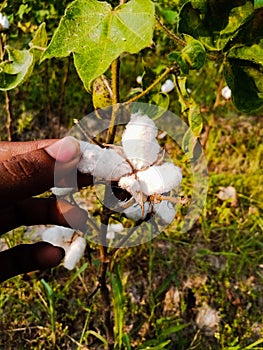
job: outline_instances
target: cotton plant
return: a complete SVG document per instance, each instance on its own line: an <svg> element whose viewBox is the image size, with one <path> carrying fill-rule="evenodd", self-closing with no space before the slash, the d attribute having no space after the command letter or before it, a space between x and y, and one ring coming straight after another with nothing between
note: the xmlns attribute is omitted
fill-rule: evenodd
<svg viewBox="0 0 263 350"><path fill-rule="evenodd" d="M173 219L175 215L175 210L172 203L176 202L175 198L164 195L173 190L177 190L181 183L182 179L182 174L181 169L172 163L164 161L164 154L157 140L158 130L153 120L140 111L132 115L129 122L126 126L122 136L122 146L117 146L111 145L111 148L104 148L86 141L80 141L81 158L77 168L81 173L93 175L96 179L101 180L106 182L117 181L120 188L126 191L131 195L131 199L119 203L123 213L129 218L135 221L146 219L145 218L148 213L157 215L164 224L169 224ZM53 188L53 193L59 195L64 195L68 192L72 192L72 189L63 189Z"/></svg>

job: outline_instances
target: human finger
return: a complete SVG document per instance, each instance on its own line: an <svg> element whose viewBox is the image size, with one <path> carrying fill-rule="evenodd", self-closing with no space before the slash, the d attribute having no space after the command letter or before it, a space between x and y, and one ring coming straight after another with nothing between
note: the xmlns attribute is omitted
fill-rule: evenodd
<svg viewBox="0 0 263 350"><path fill-rule="evenodd" d="M34 151L48 146L58 141L58 139L47 139L43 140L30 141L22 142L17 142L1 141L0 144L0 161L3 161L11 158L18 155Z"/></svg>
<svg viewBox="0 0 263 350"><path fill-rule="evenodd" d="M77 166L80 156L80 151L79 144L73 137L67 137L47 147L13 157L0 163L0 186L1 200L0 207L6 207L13 203L42 193L54 186L54 175L55 163L56 165L56 181L71 174L72 178L77 178Z"/></svg>
<svg viewBox="0 0 263 350"><path fill-rule="evenodd" d="M35 225L48 224L69 227L81 230L85 230L88 216L87 212L79 207L75 206L64 200L53 198L30 198L5 209L2 209L0 213L0 235L22 225L29 226Z"/></svg>
<svg viewBox="0 0 263 350"><path fill-rule="evenodd" d="M0 275L0 283L8 279L17 275L33 271L49 269L58 265L64 257L65 252L62 248L54 246L49 243L45 242L38 242L34 244L25 244L19 245L7 250L0 252L0 266L1 270Z"/></svg>

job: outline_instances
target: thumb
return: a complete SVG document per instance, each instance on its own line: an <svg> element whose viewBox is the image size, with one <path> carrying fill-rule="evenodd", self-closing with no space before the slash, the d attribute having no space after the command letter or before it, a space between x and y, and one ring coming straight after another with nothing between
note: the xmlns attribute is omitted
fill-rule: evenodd
<svg viewBox="0 0 263 350"><path fill-rule="evenodd" d="M44 192L54 186L54 176L55 164L56 166L56 178L67 176L70 172L77 177L77 166L80 156L79 142L72 137L66 137L45 148L36 150L13 157L0 163L0 186L1 200L0 207L6 207L16 202Z"/></svg>

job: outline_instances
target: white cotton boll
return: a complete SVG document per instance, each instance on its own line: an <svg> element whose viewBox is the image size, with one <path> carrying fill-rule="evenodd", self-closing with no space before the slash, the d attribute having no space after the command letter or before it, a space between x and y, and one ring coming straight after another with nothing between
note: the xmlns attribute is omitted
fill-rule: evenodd
<svg viewBox="0 0 263 350"><path fill-rule="evenodd" d="M142 192L147 195L156 194L154 193L161 194L167 192L177 187L181 184L182 178L182 173L180 168L176 166L172 163L167 163L167 162L159 166L153 166L143 171L140 171L136 174L139 181Z"/></svg>
<svg viewBox="0 0 263 350"><path fill-rule="evenodd" d="M59 196L65 196L73 192L74 190L74 188L64 188L56 187L52 187L51 190L54 195Z"/></svg>
<svg viewBox="0 0 263 350"><path fill-rule="evenodd" d="M97 145L86 142L80 141L80 148L82 156L81 157L78 166L78 170L83 173L88 174L93 174L95 168L99 159L102 155L103 149L98 146Z"/></svg>
<svg viewBox="0 0 263 350"><path fill-rule="evenodd" d="M164 200L159 203L153 205L154 213L161 219L162 223L166 225L170 224L173 220L175 216L176 212L172 204L166 200Z"/></svg>
<svg viewBox="0 0 263 350"><path fill-rule="evenodd" d="M221 95L222 95L224 99L229 100L231 97L231 93L232 95L230 88L227 86L225 86L221 91Z"/></svg>
<svg viewBox="0 0 263 350"><path fill-rule="evenodd" d="M6 16L2 15L2 13L0 13L0 25L1 25L3 29L8 29L10 25L8 20Z"/></svg>
<svg viewBox="0 0 263 350"><path fill-rule="evenodd" d="M153 120L151 119L146 115L144 115L139 111L138 113L132 114L129 122L126 126L126 128L122 136L122 144L124 141L131 140L150 140L154 139L157 135L158 130L157 129L155 125Z"/></svg>
<svg viewBox="0 0 263 350"><path fill-rule="evenodd" d="M134 139L130 140L124 141L123 145L124 151L129 160L132 164L134 168L134 169L139 170L149 166L154 163L157 159L160 151L160 147L156 139L150 140L152 141Z"/></svg>
<svg viewBox="0 0 263 350"><path fill-rule="evenodd" d="M132 170L130 166L122 156L112 149L101 148L96 145L90 144L86 146L78 165L78 170L83 173L87 173L99 178L110 181L119 180L119 178L132 172ZM84 148L83 146L80 147Z"/></svg>
<svg viewBox="0 0 263 350"><path fill-rule="evenodd" d="M68 270L72 270L80 260L84 254L86 246L86 241L84 237L78 236L71 244L67 252L66 253L64 260L64 267L68 269Z"/></svg>
<svg viewBox="0 0 263 350"><path fill-rule="evenodd" d="M119 234L123 232L124 228L122 224L120 223L116 223L118 224L109 224L107 228L107 232L106 237L108 239L113 239L115 238L115 234L117 233Z"/></svg>
<svg viewBox="0 0 263 350"><path fill-rule="evenodd" d="M121 224L123 223L118 223L116 224L109 224L108 226L108 230L110 230L116 233L121 233L124 229L123 225Z"/></svg>
<svg viewBox="0 0 263 350"><path fill-rule="evenodd" d="M136 170L138 170L150 165L157 160L160 151L160 147L156 139L157 133L158 131L153 121L147 115L143 115L140 111L135 114L132 114L130 122L126 126L126 128L122 136L122 143L124 152L129 160L133 165Z"/></svg>
<svg viewBox="0 0 263 350"><path fill-rule="evenodd" d="M150 206L149 202L145 202L144 205L144 214L142 214L142 209L140 205L136 203L129 207L124 210L123 212L127 218L132 219L130 220L136 221L144 219L149 212Z"/></svg>
<svg viewBox="0 0 263 350"><path fill-rule="evenodd" d="M161 91L164 93L168 93L172 91L173 90L175 86L173 81L171 79L167 79L161 87Z"/></svg>
<svg viewBox="0 0 263 350"><path fill-rule="evenodd" d="M141 77L140 75L136 77L136 81L140 86L142 83L142 75Z"/></svg>
<svg viewBox="0 0 263 350"><path fill-rule="evenodd" d="M118 182L119 187L129 192L135 200L138 203L142 203L143 198L142 197L142 191L141 193L140 183L135 179L135 175L134 174L132 175L123 177L119 180L119 184Z"/></svg>
<svg viewBox="0 0 263 350"><path fill-rule="evenodd" d="M42 240L50 243L56 246L62 247L63 248L67 251L71 243L72 237L75 231L73 229L60 226L54 226L49 228L42 233Z"/></svg>

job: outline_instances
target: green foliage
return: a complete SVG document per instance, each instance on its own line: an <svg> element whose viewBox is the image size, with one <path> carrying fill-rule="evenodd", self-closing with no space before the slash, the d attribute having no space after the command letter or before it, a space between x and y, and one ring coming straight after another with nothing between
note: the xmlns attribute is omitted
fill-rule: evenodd
<svg viewBox="0 0 263 350"><path fill-rule="evenodd" d="M75 65L79 75L88 91L93 80L105 72L109 67L112 61L125 52L136 53L151 44L154 21L154 7L151 1L136 0L132 0L126 4L119 6L113 10L110 5L104 2L80 0L76 0L68 7L52 40L44 54L43 59L54 57L65 57L73 53Z"/></svg>
<svg viewBox="0 0 263 350"><path fill-rule="evenodd" d="M10 90L15 88L21 84L30 77L33 71L35 65L39 60L42 53L40 50L44 50L47 43L47 37L45 29L45 24L42 24L38 29L35 34L32 40L29 44L30 49L26 50L17 50L13 48L7 46L6 50L8 55L7 59L0 63L0 90Z"/></svg>

